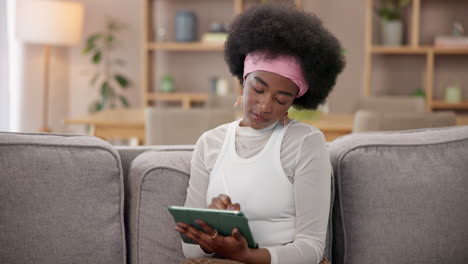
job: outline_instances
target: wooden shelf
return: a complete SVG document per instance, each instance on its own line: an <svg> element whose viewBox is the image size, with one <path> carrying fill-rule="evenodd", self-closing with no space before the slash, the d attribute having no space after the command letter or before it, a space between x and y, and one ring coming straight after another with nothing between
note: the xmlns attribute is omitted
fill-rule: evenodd
<svg viewBox="0 0 468 264"><path fill-rule="evenodd" d="M224 51L224 43L214 43L192 42L188 43L170 42L148 42L147 45L147 49L150 50L173 51Z"/></svg>
<svg viewBox="0 0 468 264"><path fill-rule="evenodd" d="M435 55L436 54L440 54L457 55L468 55L468 48L457 48L453 47L451 48L433 47L432 49Z"/></svg>
<svg viewBox="0 0 468 264"><path fill-rule="evenodd" d="M449 103L442 100L433 100L431 104L432 108L435 109L453 109L464 110L462 109L468 110L468 101L466 101L459 103Z"/></svg>
<svg viewBox="0 0 468 264"><path fill-rule="evenodd" d="M422 55L425 57L424 90L426 94L426 110L430 111L438 109L453 110L468 110L468 101L457 103L448 103L442 100L438 100L434 99L434 86L436 62L439 56L444 55L468 55L468 47L443 47L432 45L427 45L421 44L420 35L421 27L426 25L421 25L421 2L424 0L411 0L410 9L410 18L407 22L407 29L410 34L407 39L407 44L399 46L386 46L374 44L375 39L373 35L375 24L375 5L378 0L366 0L366 21L364 75L364 95L368 96L372 95L372 87L373 61L375 55L403 55L407 56L418 55Z"/></svg>
<svg viewBox="0 0 468 264"><path fill-rule="evenodd" d="M432 52L435 54L441 54L464 55L464 54L468 55L468 48L455 48L457 47L449 48L445 47L425 46L411 47L413 46L383 46L375 45L371 47L371 53L376 54L411 54L415 55L422 54L426 54Z"/></svg>
<svg viewBox="0 0 468 264"><path fill-rule="evenodd" d="M179 102L181 103L183 108L186 109L190 108L192 102L197 102L206 103L209 97L209 94L205 93L148 93L147 96L147 100L150 101L158 101L175 102Z"/></svg>
<svg viewBox="0 0 468 264"><path fill-rule="evenodd" d="M157 4L155 0L141 0L143 13L141 17L142 30L141 49L141 86L143 97L143 106L151 105L155 102L165 101L178 102L182 103L182 107L189 108L192 102L206 102L208 98L208 94L185 93L166 94L154 92L158 90L154 82L156 77L168 63L166 60L157 60L167 52L179 53L188 52L187 56L201 56L206 58L212 63L214 57L222 58L225 43L207 43L202 41L185 43L172 41L164 42L157 41L155 37L155 27L159 22L161 26L166 23L161 16L156 17L156 14L163 12L171 11L180 4L172 3L177 1L164 1L168 4ZM226 21L231 20L235 16L243 12L250 1L242 0L231 0L226 2L227 4L231 3L233 12L226 19ZM209 9L205 7L205 10L197 14L201 20L203 18L208 21L212 19L209 13ZM304 0L288 0L288 2L295 4L297 8L302 9ZM235 89L240 90L240 85L236 78L234 84ZM199 5L198 1L186 1L193 5ZM208 68L200 73L204 74L207 72ZM197 55L189 52L201 52ZM204 91L196 87L194 90L200 91ZM199 64L191 66L199 68ZM211 4L207 3L202 4L207 6ZM208 53L213 51L215 54ZM187 78L193 78L188 75Z"/></svg>
<svg viewBox="0 0 468 264"><path fill-rule="evenodd" d="M426 54L430 49L427 47L422 47L402 46L372 46L371 49L371 53L376 54Z"/></svg>

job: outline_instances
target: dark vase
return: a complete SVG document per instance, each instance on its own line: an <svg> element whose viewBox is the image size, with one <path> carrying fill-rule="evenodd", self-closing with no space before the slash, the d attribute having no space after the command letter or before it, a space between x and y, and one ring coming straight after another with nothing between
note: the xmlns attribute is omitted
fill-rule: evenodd
<svg viewBox="0 0 468 264"><path fill-rule="evenodd" d="M192 11L177 11L175 19L175 37L176 41L181 42L191 42L197 40L197 17Z"/></svg>

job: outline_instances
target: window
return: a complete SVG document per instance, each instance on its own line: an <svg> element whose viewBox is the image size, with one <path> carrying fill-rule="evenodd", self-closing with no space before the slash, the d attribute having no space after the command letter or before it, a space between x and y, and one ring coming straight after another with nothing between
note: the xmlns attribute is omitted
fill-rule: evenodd
<svg viewBox="0 0 468 264"><path fill-rule="evenodd" d="M19 71L22 60L22 56L21 47L16 39L14 31L15 12L16 0L8 0L4 1L0 1L0 131L19 131L20 117L20 109L19 104L21 96L20 81L20 76Z"/></svg>

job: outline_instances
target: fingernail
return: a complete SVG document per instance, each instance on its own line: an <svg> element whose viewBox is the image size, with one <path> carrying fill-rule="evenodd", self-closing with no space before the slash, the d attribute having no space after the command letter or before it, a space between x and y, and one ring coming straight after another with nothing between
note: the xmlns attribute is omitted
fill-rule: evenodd
<svg viewBox="0 0 468 264"><path fill-rule="evenodd" d="M201 224L201 220L197 219L196 218L195 223L200 224Z"/></svg>
<svg viewBox="0 0 468 264"><path fill-rule="evenodd" d="M184 225L181 223L177 223L176 226L182 228Z"/></svg>
<svg viewBox="0 0 468 264"><path fill-rule="evenodd" d="M232 206L228 206L228 210L231 210L235 208Z"/></svg>

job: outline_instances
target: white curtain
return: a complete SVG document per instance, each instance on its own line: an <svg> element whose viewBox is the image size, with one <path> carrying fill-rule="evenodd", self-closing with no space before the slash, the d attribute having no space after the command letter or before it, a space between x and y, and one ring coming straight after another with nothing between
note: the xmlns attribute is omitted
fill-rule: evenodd
<svg viewBox="0 0 468 264"><path fill-rule="evenodd" d="M15 12L16 0L0 0L0 131L20 131L20 114L21 116L20 102L22 94L20 85L21 81L21 66L23 63L22 47L16 39L14 31Z"/></svg>
<svg viewBox="0 0 468 264"><path fill-rule="evenodd" d="M10 98L9 87L8 82L9 78L8 65L9 67L8 42L8 34L7 5L6 1L0 1L0 131L10 131L9 117L10 113Z"/></svg>

